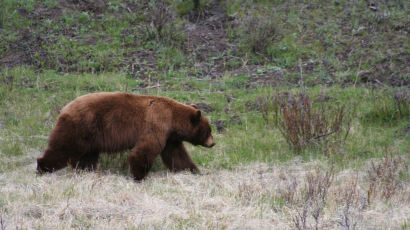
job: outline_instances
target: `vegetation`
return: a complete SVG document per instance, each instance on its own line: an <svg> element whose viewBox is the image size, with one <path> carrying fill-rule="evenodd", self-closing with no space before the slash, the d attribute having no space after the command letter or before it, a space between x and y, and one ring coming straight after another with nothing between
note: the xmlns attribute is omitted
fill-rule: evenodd
<svg viewBox="0 0 410 230"><path fill-rule="evenodd" d="M409 80L409 1L327 1L205 0L201 1L179 0L67 0L0 0L0 229L25 228L97 228L110 229L136 228L205 229L242 228L262 229L277 226L281 229L406 229L409 225L409 151L410 109ZM137 184L128 177L127 152L120 155L102 155L96 172L80 172L70 169L39 177L35 175L35 160L45 149L49 134L63 106L80 95L101 91L125 91L134 93L166 96L185 103L196 103L212 123L216 147L209 149L187 145L188 150L204 175L168 174L159 159L147 180Z"/></svg>
<svg viewBox="0 0 410 230"><path fill-rule="evenodd" d="M315 144L331 136L337 136L337 142L341 142L347 138L350 130L350 125L354 115L355 109L353 107L348 116L344 104L334 109L323 101L318 102L319 108L315 107L310 99L309 95L302 91L297 99L291 94L280 96L275 96L273 99L265 98L265 102L261 104L261 111L263 118L268 122L272 122L279 129L289 145L297 151L301 151L306 147L310 145Z"/></svg>

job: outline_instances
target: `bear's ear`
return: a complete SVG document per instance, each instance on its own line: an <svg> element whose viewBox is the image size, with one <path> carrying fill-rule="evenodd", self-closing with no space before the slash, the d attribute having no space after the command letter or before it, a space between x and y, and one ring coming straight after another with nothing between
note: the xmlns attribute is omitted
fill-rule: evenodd
<svg viewBox="0 0 410 230"><path fill-rule="evenodd" d="M196 109L198 109L197 105L195 104L191 104L190 106Z"/></svg>
<svg viewBox="0 0 410 230"><path fill-rule="evenodd" d="M195 124L199 123L201 116L201 112L200 110L196 110L191 116L191 121L194 125Z"/></svg>

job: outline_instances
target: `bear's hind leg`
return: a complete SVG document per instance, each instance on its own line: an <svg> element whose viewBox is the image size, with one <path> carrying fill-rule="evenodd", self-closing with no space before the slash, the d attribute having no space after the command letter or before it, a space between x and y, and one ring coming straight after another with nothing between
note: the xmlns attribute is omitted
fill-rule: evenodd
<svg viewBox="0 0 410 230"><path fill-rule="evenodd" d="M199 169L198 168L193 161L186 150L182 142L178 141L168 141L167 144L164 149L161 153L161 157L164 164L172 171L176 172L185 170L189 170L193 173L200 173Z"/></svg>

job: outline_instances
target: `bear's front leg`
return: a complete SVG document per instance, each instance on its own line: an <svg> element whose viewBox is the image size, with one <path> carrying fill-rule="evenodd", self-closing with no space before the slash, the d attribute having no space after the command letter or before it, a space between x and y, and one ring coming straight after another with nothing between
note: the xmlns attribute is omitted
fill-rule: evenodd
<svg viewBox="0 0 410 230"><path fill-rule="evenodd" d="M189 170L193 173L200 173L199 169L198 168L193 161L186 150L182 142L180 141L168 141L164 149L161 153L161 157L164 164L172 171L176 172L185 170Z"/></svg>
<svg viewBox="0 0 410 230"><path fill-rule="evenodd" d="M159 141L156 137L151 138L147 137L139 140L137 144L130 152L128 160L129 160L131 174L132 174L135 180L139 181L143 179L148 173L152 166L154 162L156 157L160 154L165 144Z"/></svg>

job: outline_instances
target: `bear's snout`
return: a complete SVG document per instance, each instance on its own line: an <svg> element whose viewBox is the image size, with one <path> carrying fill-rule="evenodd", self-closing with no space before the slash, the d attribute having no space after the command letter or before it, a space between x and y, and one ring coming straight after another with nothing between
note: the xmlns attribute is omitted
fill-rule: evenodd
<svg viewBox="0 0 410 230"><path fill-rule="evenodd" d="M210 148L214 146L215 144L215 143L212 136L210 135L206 141L204 146Z"/></svg>
<svg viewBox="0 0 410 230"><path fill-rule="evenodd" d="M49 167L47 165L46 159L45 161L44 158L37 158L37 174L40 175L41 175L45 173L49 173L54 171Z"/></svg>
<svg viewBox="0 0 410 230"><path fill-rule="evenodd" d="M45 171L46 173L45 166L44 168L42 158L37 158L37 169L36 167L37 171L37 174L40 175L44 173Z"/></svg>

